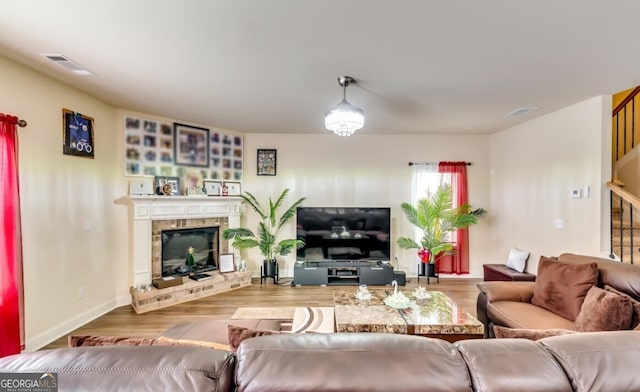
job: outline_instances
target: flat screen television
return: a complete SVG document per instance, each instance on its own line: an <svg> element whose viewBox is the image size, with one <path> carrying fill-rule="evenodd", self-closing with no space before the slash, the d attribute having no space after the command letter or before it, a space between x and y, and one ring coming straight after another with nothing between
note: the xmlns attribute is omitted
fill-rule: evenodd
<svg viewBox="0 0 640 392"><path fill-rule="evenodd" d="M298 207L296 216L297 232L297 238L305 241L305 246L297 250L297 261L354 260L390 261L390 208L378 207Z"/></svg>

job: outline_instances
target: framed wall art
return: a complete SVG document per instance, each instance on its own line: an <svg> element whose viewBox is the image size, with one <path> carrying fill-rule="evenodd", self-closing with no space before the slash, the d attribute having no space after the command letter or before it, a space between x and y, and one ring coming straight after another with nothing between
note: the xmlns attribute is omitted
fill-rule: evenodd
<svg viewBox="0 0 640 392"><path fill-rule="evenodd" d="M232 254L220 254L219 265L219 272L222 273L232 272L235 271L234 256L234 254L230 253Z"/></svg>
<svg viewBox="0 0 640 392"><path fill-rule="evenodd" d="M183 177L190 165L179 164L178 162L185 162L189 157L176 160L175 152L174 123L169 120L159 120L129 115L124 115L124 174L128 176L146 175L151 176L172 176ZM211 129L209 133L209 159L206 166L195 166L201 173L202 178L225 181L243 181L243 138L242 136ZM199 163L203 163L201 159Z"/></svg>
<svg viewBox="0 0 640 392"><path fill-rule="evenodd" d="M204 180L203 182L203 186L205 190L207 196L221 196L221 189L223 184L222 181L214 180Z"/></svg>
<svg viewBox="0 0 640 392"><path fill-rule="evenodd" d="M94 118L66 109L62 109L63 125L63 154L89 158L94 159Z"/></svg>
<svg viewBox="0 0 640 392"><path fill-rule="evenodd" d="M209 130L205 128L196 127L178 123L174 123L174 143L175 161L177 165L193 166L200 167L209 167Z"/></svg>
<svg viewBox="0 0 640 392"><path fill-rule="evenodd" d="M274 176L276 175L277 153L277 149L257 149L257 175Z"/></svg>

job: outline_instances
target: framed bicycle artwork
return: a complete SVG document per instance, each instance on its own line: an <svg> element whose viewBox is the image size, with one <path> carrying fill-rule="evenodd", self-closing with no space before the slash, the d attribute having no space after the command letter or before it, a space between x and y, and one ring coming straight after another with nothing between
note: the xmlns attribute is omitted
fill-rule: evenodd
<svg viewBox="0 0 640 392"><path fill-rule="evenodd" d="M94 118L66 109L62 109L63 125L63 154L89 158L94 159Z"/></svg>

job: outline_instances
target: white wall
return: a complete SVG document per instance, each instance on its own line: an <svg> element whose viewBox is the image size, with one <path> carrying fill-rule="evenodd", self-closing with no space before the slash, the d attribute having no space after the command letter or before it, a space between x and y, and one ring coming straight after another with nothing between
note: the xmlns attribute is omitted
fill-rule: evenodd
<svg viewBox="0 0 640 392"><path fill-rule="evenodd" d="M266 203L269 197L276 198L284 188L291 188L286 207L301 197L306 197L305 206L356 206L391 207L392 221L392 257L398 256L401 271L405 270L408 276L416 276L418 258L415 251L399 249L395 244L395 238L412 235L413 228L402 215L399 204L410 200L412 168L407 165L411 161L465 160L473 163L468 169L469 202L474 206L489 209L489 216L470 229L470 270L472 275L481 276L483 263L501 256L495 253L489 241L492 224L492 212L489 208L488 136L474 135L367 135L364 130L351 137L339 137L329 133L322 135L250 134L245 137L245 165L243 190L251 192ZM277 176L256 176L256 153L258 148L277 148ZM294 254L281 258L280 271L281 276L293 276ZM251 250L244 253L248 264L258 274L262 259L257 251ZM257 226L257 215L251 212L243 216L243 224L254 230ZM296 238L293 220L285 232L286 238Z"/></svg>
<svg viewBox="0 0 640 392"><path fill-rule="evenodd" d="M115 144L114 132L116 119L114 107L6 59L0 56L0 82L2 89L0 96L0 111L15 115L28 121L28 127L19 129L19 161L24 262L26 350L37 348L107 311L115 306L117 276L114 260L124 255L122 245L114 235L126 217L125 211L113 204L120 180L115 174L116 152L121 146ZM63 107L95 118L95 160L62 154L62 111ZM85 287L85 298L78 298L78 289Z"/></svg>
<svg viewBox="0 0 640 392"><path fill-rule="evenodd" d="M608 206L608 194L605 189L605 182L610 179L611 167L611 123L610 119L611 97L596 97L492 135L490 139L490 166L491 176L490 209L495 220L491 238L491 242L497 253L504 254L512 245L530 251L528 270L535 273L540 255L553 256L566 252L603 256L609 253L604 241ZM570 194L573 189L584 189L585 185L591 188L590 198L571 199ZM564 220L564 229L554 227L556 219Z"/></svg>

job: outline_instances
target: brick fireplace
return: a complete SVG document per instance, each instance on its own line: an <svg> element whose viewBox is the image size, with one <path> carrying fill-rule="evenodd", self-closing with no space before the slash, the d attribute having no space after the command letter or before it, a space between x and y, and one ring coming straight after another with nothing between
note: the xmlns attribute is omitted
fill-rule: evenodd
<svg viewBox="0 0 640 392"><path fill-rule="evenodd" d="M127 197L129 207L129 223L130 235L129 248L130 270L130 284L134 287L151 284L153 278L161 277L161 240L160 236L163 229L187 228L214 226L220 226L220 233L226 228L240 227L240 205L242 200L237 197L170 196L132 196ZM235 253L235 259L239 260L240 254L228 245L228 241L223 240L220 235L220 253Z"/></svg>
<svg viewBox="0 0 640 392"><path fill-rule="evenodd" d="M170 196L128 196L129 214L130 239L129 243L131 294L131 305L137 313L142 313L203 297L251 285L251 271L237 271L225 273L212 270L209 274L213 277L209 280L195 281L183 276L178 285L159 289L151 286L149 290L140 291L135 288L143 285L150 285L153 279L161 277L162 273L161 237L163 230L188 229L206 227L218 227L220 253L234 253L236 261L240 259L239 252L232 249L220 234L225 228L240 227L240 206L242 199L234 197Z"/></svg>

